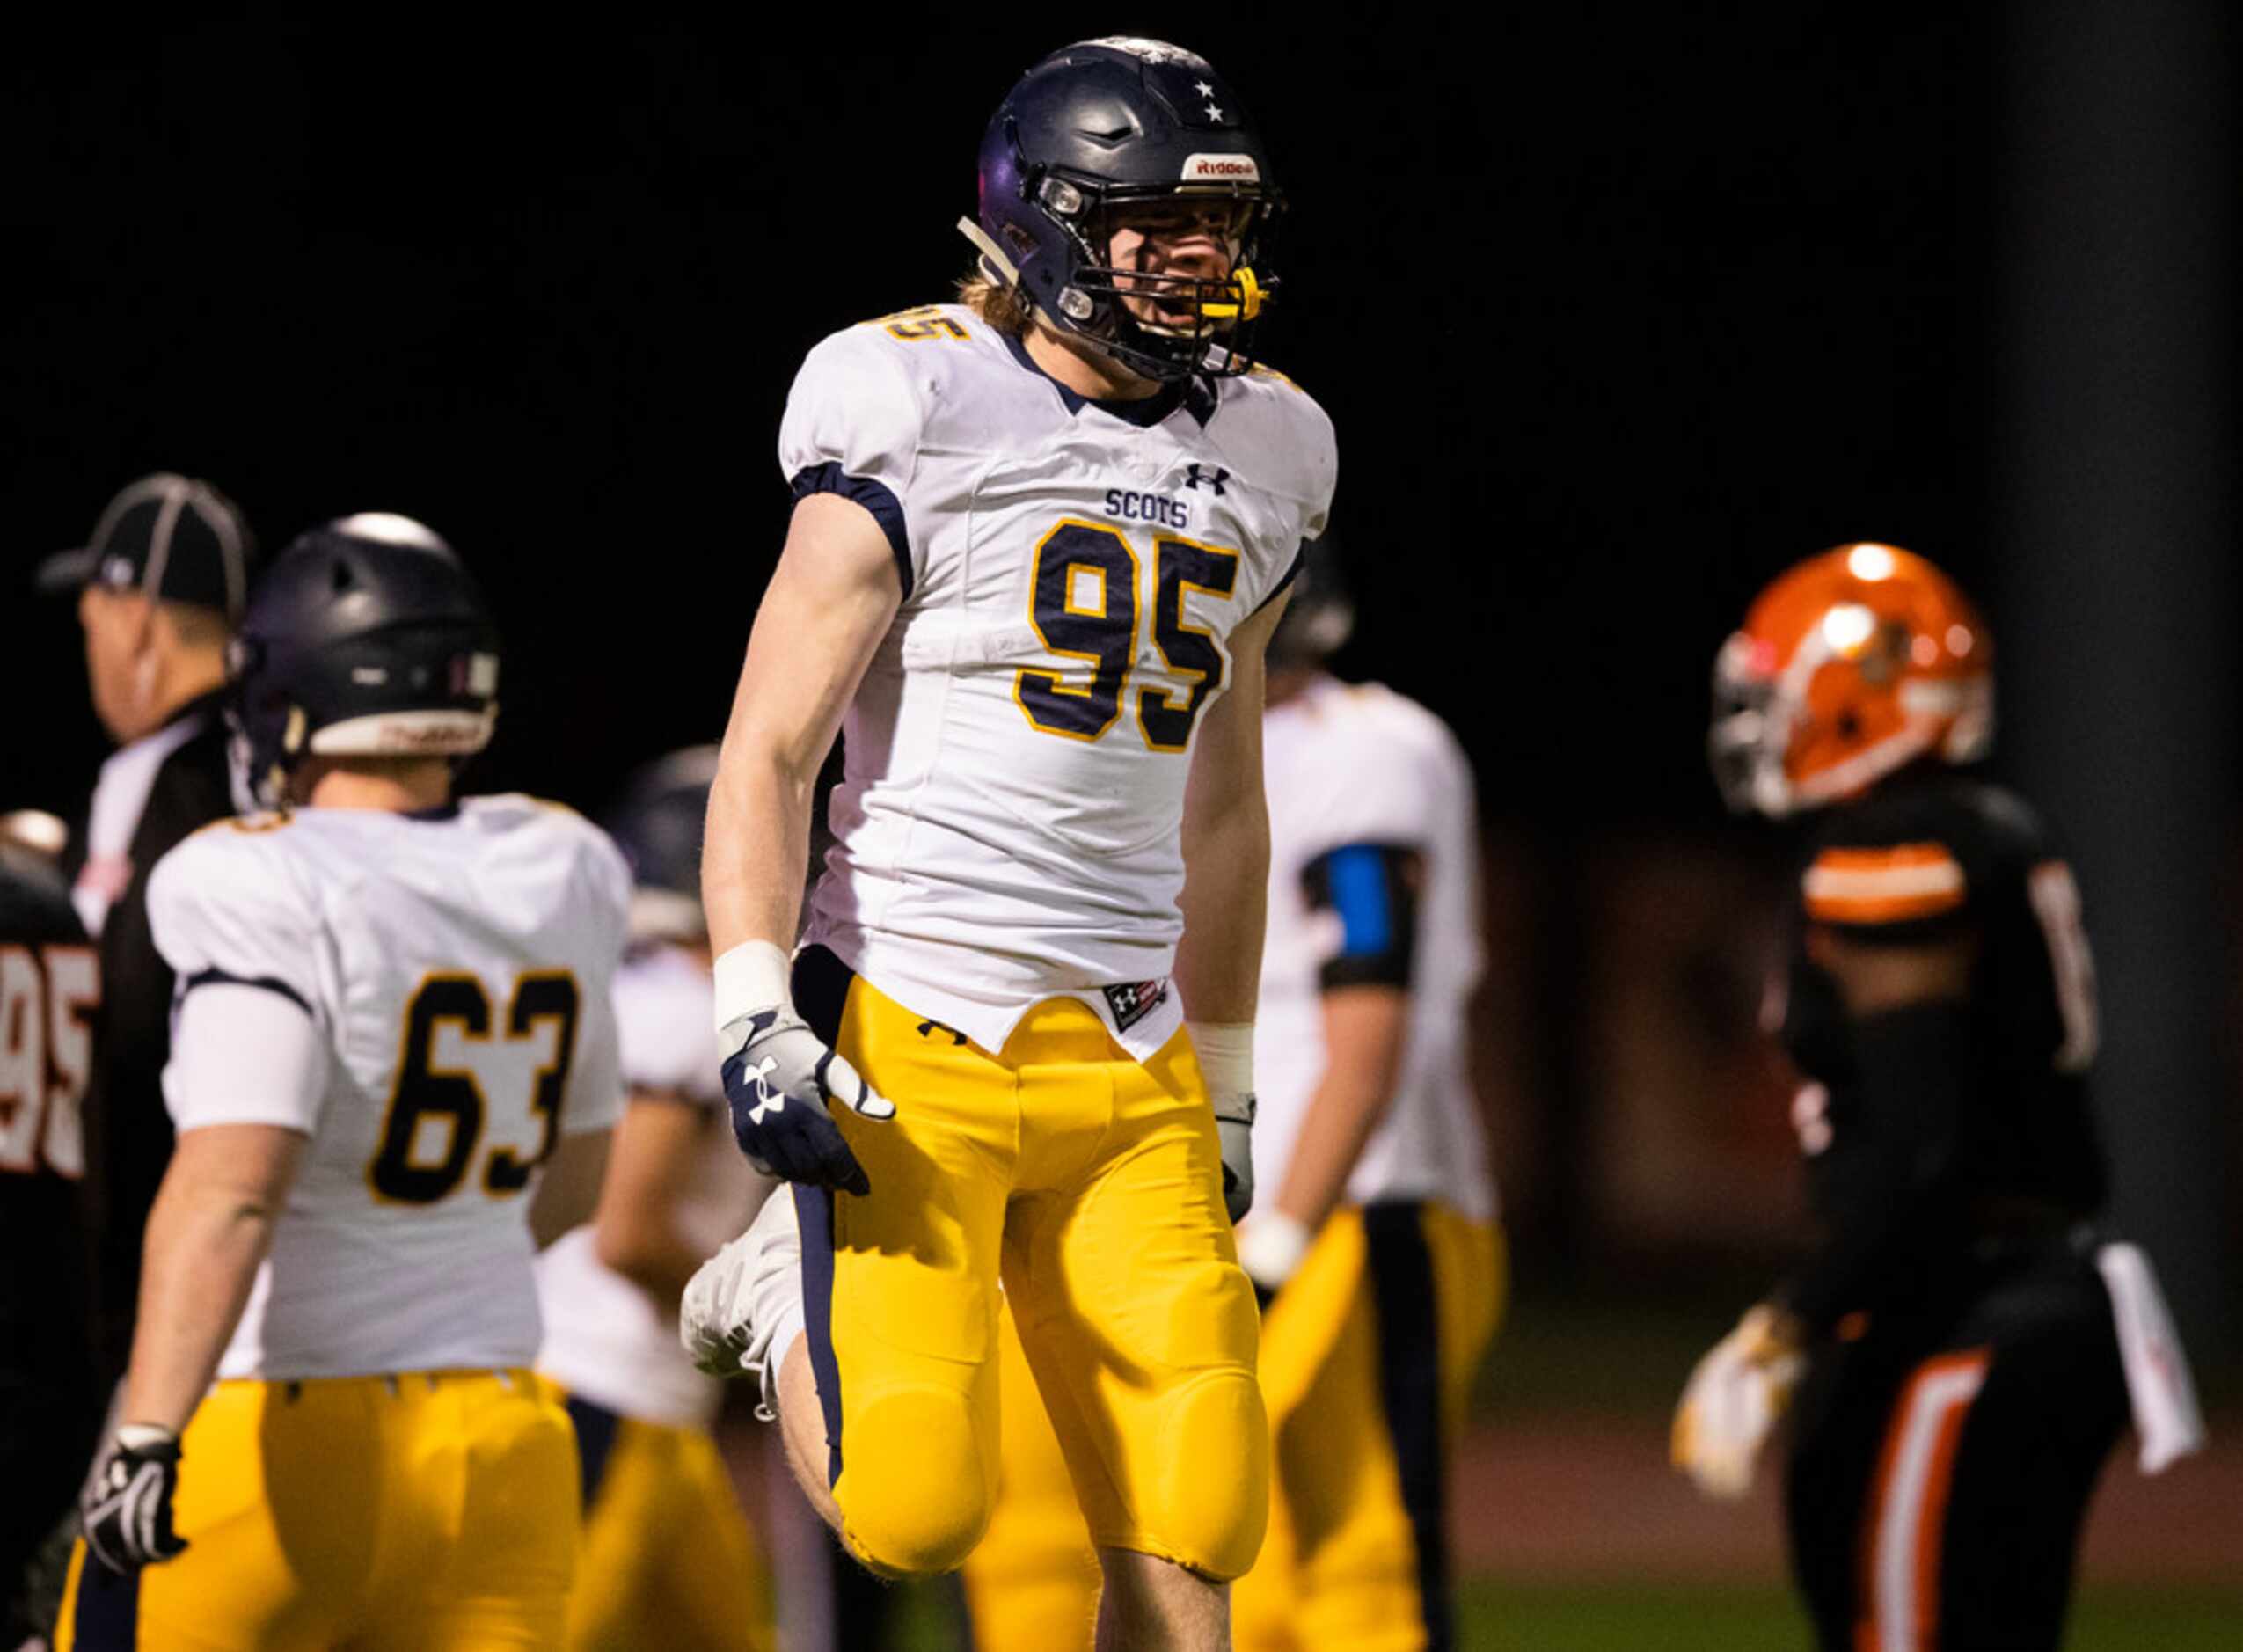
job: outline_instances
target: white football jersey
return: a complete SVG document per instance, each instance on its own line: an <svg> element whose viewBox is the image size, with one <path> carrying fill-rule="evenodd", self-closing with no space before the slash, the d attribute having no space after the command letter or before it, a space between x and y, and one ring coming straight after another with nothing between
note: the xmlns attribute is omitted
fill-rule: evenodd
<svg viewBox="0 0 2243 1652"><path fill-rule="evenodd" d="M1253 1050L1259 1111L1253 1134L1256 1185L1274 1197L1325 1064L1322 972L1377 915L1350 911L1348 894L1311 901L1311 870L1338 852L1367 844L1414 850L1419 874L1409 979L1410 1018L1396 1093L1354 1169L1345 1190L1348 1201L1437 1200L1474 1219L1493 1219L1496 1200L1469 1068L1468 1004L1483 969L1476 799L1470 766L1447 727L1421 705L1378 684L1347 685L1327 676L1266 714L1265 770L1272 829L1268 919Z"/></svg>
<svg viewBox="0 0 2243 1652"><path fill-rule="evenodd" d="M1180 828L1188 752L1200 716L1231 680L1227 638L1289 581L1303 540L1322 532L1334 480L1331 422L1308 395L1274 372L1172 387L1147 403L1091 403L1063 388L969 309L944 304L865 324L829 337L810 353L793 385L782 428L779 459L797 493L837 491L864 503L888 531L906 594L846 716L844 776L829 805L835 843L813 898L805 940L825 944L884 992L997 1049L1027 1006L1056 994L1081 997L1140 1056L1158 1049L1181 1020L1166 980L1181 930Z"/></svg>
<svg viewBox="0 0 2243 1652"><path fill-rule="evenodd" d="M527 1208L539 1165L562 1134L610 1129L621 1097L610 983L623 951L630 874L607 837L571 811L521 796L492 796L419 815L315 808L219 822L188 837L158 862L147 899L155 942L179 977L165 1100L179 1131L232 1122L286 1126L311 1138L218 1374L224 1378L312 1378L448 1368L528 1365L540 1341Z"/></svg>
<svg viewBox="0 0 2243 1652"><path fill-rule="evenodd" d="M683 949L663 945L632 955L616 979L615 998L625 1086L631 1105L683 1106L698 1111L704 1146L671 1216L678 1232L707 1254L742 1230L764 1185L733 1141L718 1066L708 1055L714 989L709 970ZM619 1414L675 1427L706 1426L721 1401L721 1383L697 1371L680 1345L675 1312L662 1310L639 1286L599 1262L592 1228L586 1225L562 1237L539 1256L537 1269L544 1336L537 1367L578 1394Z"/></svg>

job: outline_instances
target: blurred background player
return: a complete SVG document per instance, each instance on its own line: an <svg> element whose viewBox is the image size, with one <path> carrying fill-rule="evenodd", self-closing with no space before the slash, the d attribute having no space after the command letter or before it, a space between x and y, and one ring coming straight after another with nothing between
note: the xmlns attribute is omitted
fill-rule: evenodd
<svg viewBox="0 0 2243 1652"><path fill-rule="evenodd" d="M1895 546L1838 546L1794 567L1764 590L1719 655L1711 753L1729 805L1778 819L1816 814L1798 864L1789 956L1764 1016L1801 1079L1792 1110L1823 1238L1813 1254L1699 1364L1673 1422L1674 1459L1711 1495L1741 1495L1763 1436L1789 1399L1794 1414L1786 1495L1794 1572L1824 1648L2056 1647L2063 1634L2078 1535L2090 1495L2132 1403L2147 1470L2202 1444L2187 1367L2147 1263L2135 1246L2101 1243L2093 1226L2108 1184L2086 1085L2098 1040L2095 983L2073 876L2033 812L2014 794L1962 773L1991 743L1991 641L1975 609L1936 567Z"/></svg>
<svg viewBox="0 0 2243 1652"><path fill-rule="evenodd" d="M588 1215L621 1093L610 986L624 943L629 874L606 837L568 811L518 795L453 800L454 765L491 738L500 674L497 637L465 569L425 526L380 513L353 516L301 536L259 584L234 650L230 711L259 802L278 812L213 824L167 855L149 886L154 938L181 983L165 1093L179 1137L148 1227L141 1309L118 1424L85 1488L60 1645L549 1647L560 1644L577 1538L577 1464L567 1414L529 1369L539 1342L532 1246Z"/></svg>
<svg viewBox="0 0 2243 1652"><path fill-rule="evenodd" d="M1472 1378L1501 1315L1505 1260L1469 1058L1471 1000L1482 967L1478 824L1470 767L1446 727L1427 709L1377 684L1345 684L1326 668L1351 630L1354 612L1335 545L1313 544L1270 649L1264 757L1272 831L1268 915L1256 1034L1258 1206L1239 1229L1238 1255L1264 1303L1260 1373L1275 1444L1271 1524L1259 1560L1233 1589L1234 1641L1241 1648L1412 1648L1454 1645L1456 1637L1445 1503L1448 1474ZM991 1645L1083 1645L1084 1535L1070 1522L1048 1425L1007 1418L1005 1497L990 1538L966 1572L977 1632Z"/></svg>
<svg viewBox="0 0 2243 1652"><path fill-rule="evenodd" d="M36 571L39 589L76 595L93 710L117 750L107 759L62 861L73 903L99 952L105 994L84 1109L86 1214L95 1253L92 1312L100 1382L109 1385L122 1373L131 1341L144 1224L169 1158L173 1131L160 1085L169 1048L174 976L151 940L145 903L147 880L162 855L191 833L236 811L221 705L229 632L242 614L256 566L257 543L239 508L208 482L158 472L130 483L106 507L84 547L50 555Z"/></svg>
<svg viewBox="0 0 2243 1652"><path fill-rule="evenodd" d="M1304 538L1322 530L1336 465L1329 420L1304 392L1251 364L1246 346L1263 293L1251 264L1276 201L1262 143L1214 68L1173 45L1120 38L1070 46L1039 62L1005 96L982 144L974 297L847 329L814 348L792 389L779 447L798 502L753 632L712 794L704 886L717 959L717 1023L735 1132L747 1152L800 1185L686 1292L686 1327L712 1359L729 1347L769 1379L804 1490L864 1561L892 1575L939 1574L961 1564L988 1523L997 1461L999 1272L1101 1553L1103 1642L1180 1648L1227 1643L1226 1590L1260 1547L1267 1505L1267 1429L1253 1372L1255 1317L1229 1225L1251 1201L1252 1037L1268 845L1260 758L1263 650ZM846 716L845 774L829 811L837 837L789 979L813 778Z"/></svg>
<svg viewBox="0 0 2243 1652"><path fill-rule="evenodd" d="M1262 1107L1254 1138L1260 1203L1239 1232L1239 1259L1265 1300L1260 1371L1275 1447L1271 1528L1260 1560L1236 1590L1237 1644L1243 1648L1413 1648L1455 1644L1445 1491L1471 1384L1500 1318L1505 1257L1471 1064L1471 1002L1483 967L1479 829L1472 770L1448 727L1426 708L1377 683L1345 684L1325 669L1353 621L1335 548L1312 545L1291 610L1272 642L1264 755L1274 842L1255 1061Z"/></svg>
<svg viewBox="0 0 2243 1652"><path fill-rule="evenodd" d="M585 1527L566 1642L580 1652L648 1648L760 1650L774 1644L767 1575L711 1431L724 1392L721 1382L697 1370L678 1342L678 1296L698 1263L743 1226L767 1190L732 1143L720 1080L706 1056L713 986L698 875L702 832L718 750L712 745L676 751L637 773L605 823L632 869L629 955L616 979L615 1005L627 1104L615 1132L595 1222L566 1233L540 1254L537 1274L545 1334L537 1368L561 1386L577 1430Z"/></svg>
<svg viewBox="0 0 2243 1652"><path fill-rule="evenodd" d="M0 817L0 1645L12 1648L52 1620L26 1597L26 1566L69 1508L101 1419L104 1395L93 1375L80 1185L83 1165L79 1110L91 1061L91 1019L99 1006L99 968L55 861L65 829L52 816L23 810Z"/></svg>

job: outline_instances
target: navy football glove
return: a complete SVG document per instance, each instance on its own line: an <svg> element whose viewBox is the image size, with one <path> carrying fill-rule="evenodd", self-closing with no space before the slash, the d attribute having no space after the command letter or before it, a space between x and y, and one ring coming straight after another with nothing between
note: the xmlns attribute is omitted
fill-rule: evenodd
<svg viewBox="0 0 2243 1652"><path fill-rule="evenodd" d="M780 1004L749 1012L728 1021L719 1034L723 1078L735 1140L760 1172L785 1180L835 1188L861 1195L870 1193L869 1181L829 1111L827 1103L837 1100L868 1120L885 1121L894 1117L895 1107L872 1089L847 1061L824 1045L790 1005Z"/></svg>
<svg viewBox="0 0 2243 1652"><path fill-rule="evenodd" d="M172 1507L180 1457L179 1439L167 1429L147 1424L122 1424L80 1495L81 1524L88 1548L101 1563L121 1575L172 1558L189 1546L173 1531Z"/></svg>

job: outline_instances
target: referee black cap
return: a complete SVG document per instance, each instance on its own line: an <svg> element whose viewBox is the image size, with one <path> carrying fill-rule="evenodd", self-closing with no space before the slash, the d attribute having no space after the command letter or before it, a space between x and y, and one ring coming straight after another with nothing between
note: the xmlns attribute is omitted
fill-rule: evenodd
<svg viewBox="0 0 2243 1652"><path fill-rule="evenodd" d="M57 552L40 562L34 581L40 591L64 593L95 584L113 590L140 590L153 597L222 610L230 621L238 620L245 606L257 551L253 534L237 506L208 482L166 472L146 476L124 487L103 511L85 547Z"/></svg>

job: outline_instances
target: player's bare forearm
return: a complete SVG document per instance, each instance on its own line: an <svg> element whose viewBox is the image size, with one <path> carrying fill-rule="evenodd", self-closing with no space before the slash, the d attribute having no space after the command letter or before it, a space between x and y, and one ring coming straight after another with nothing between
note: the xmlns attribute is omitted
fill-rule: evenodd
<svg viewBox="0 0 2243 1652"><path fill-rule="evenodd" d="M761 939L788 949L795 934L815 779L859 681L900 605L901 586L886 535L868 510L837 494L815 494L796 504L780 560L757 611L710 797L703 861L703 891L712 947L720 954L744 940Z"/></svg>
<svg viewBox="0 0 2243 1652"><path fill-rule="evenodd" d="M1406 1040L1410 998L1405 990L1387 984L1362 983L1330 988L1322 998L1326 1058L1325 1070L1307 1109L1275 1199L1275 1209L1314 1232L1338 1203L1366 1142L1388 1108L1399 1078Z"/></svg>
<svg viewBox="0 0 2243 1652"><path fill-rule="evenodd" d="M1262 765L1263 652L1284 605L1281 597L1238 628L1231 639L1232 683L1204 713L1187 782L1182 831L1185 883L1180 903L1185 925L1174 972L1187 1012L1195 1022L1252 1022L1255 1013L1265 931L1270 837Z"/></svg>
<svg viewBox="0 0 2243 1652"><path fill-rule="evenodd" d="M691 1276L705 1259L705 1251L681 1233L676 1215L687 1195L693 1163L705 1149L707 1113L684 1100L659 1095L633 1094L615 1134L614 1145L595 1222L595 1243L600 1261L639 1284L667 1307L674 1308Z"/></svg>
<svg viewBox="0 0 2243 1652"><path fill-rule="evenodd" d="M148 1223L135 1334L121 1421L182 1430L213 1378L267 1250L307 1137L277 1126L237 1124L193 1129L181 1135Z"/></svg>
<svg viewBox="0 0 2243 1652"><path fill-rule="evenodd" d="M1195 1021L1241 1023L1254 1020L1265 925L1269 839L1266 805L1258 799L1240 801L1230 815L1210 825L1186 847L1186 886L1181 902L1185 927L1176 961L1175 976L1188 1015Z"/></svg>

